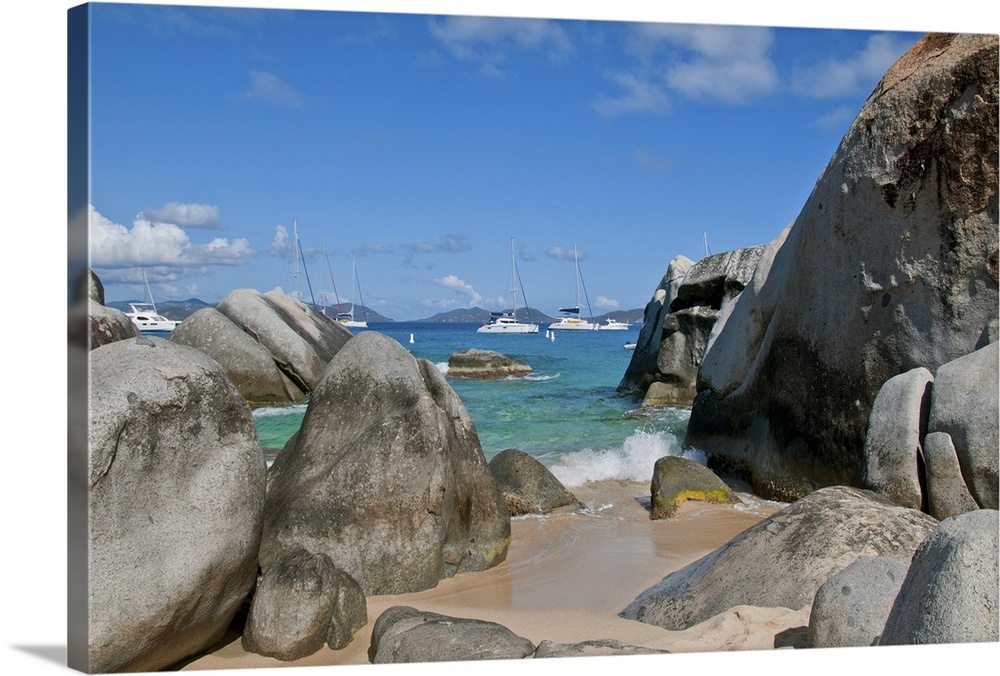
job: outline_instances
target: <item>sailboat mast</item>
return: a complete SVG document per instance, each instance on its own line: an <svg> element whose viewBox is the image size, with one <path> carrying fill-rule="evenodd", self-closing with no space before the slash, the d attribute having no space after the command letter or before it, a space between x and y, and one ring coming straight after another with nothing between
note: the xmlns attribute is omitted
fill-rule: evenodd
<svg viewBox="0 0 1000 676"><path fill-rule="evenodd" d="M517 277L514 249L514 240L512 237L511 242L511 271L512 293L512 302L513 306L512 311L514 320L516 321L516 312L517 306L516 299Z"/></svg>

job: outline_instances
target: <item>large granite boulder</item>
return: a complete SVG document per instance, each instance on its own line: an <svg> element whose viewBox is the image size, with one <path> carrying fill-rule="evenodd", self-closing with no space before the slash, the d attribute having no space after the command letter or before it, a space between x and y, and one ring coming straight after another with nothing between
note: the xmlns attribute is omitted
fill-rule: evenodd
<svg viewBox="0 0 1000 676"><path fill-rule="evenodd" d="M895 505L871 492L847 487L829 487L812 493L745 531L711 554L669 575L635 599L620 615L671 630L685 629L739 605L777 608L800 609L811 605L818 589L830 577L860 558L878 556L908 561L920 543L939 523L927 514Z"/></svg>
<svg viewBox="0 0 1000 676"><path fill-rule="evenodd" d="M359 629L367 623L367 608L365 596L357 582L335 566L326 554L312 554L302 548L288 552L261 575L252 599L241 643L248 651L286 661L296 660L316 652L326 644L335 650L345 647Z"/></svg>
<svg viewBox="0 0 1000 676"><path fill-rule="evenodd" d="M162 670L211 646L221 638L255 583L264 501L266 467L249 408L219 365L200 351L153 337L141 337L107 344L90 352L89 499L89 669L93 672Z"/></svg>
<svg viewBox="0 0 1000 676"><path fill-rule="evenodd" d="M925 503L919 459L922 453L922 439L925 434L930 403L931 388L934 378L930 371L921 367L890 378L881 388L873 404L864 450L866 465L863 485L898 504L920 510Z"/></svg>
<svg viewBox="0 0 1000 676"><path fill-rule="evenodd" d="M555 509L566 507L578 508L583 506L576 498L542 463L532 456L517 449L505 449L490 460L488 466L511 516L550 512Z"/></svg>
<svg viewBox="0 0 1000 676"><path fill-rule="evenodd" d="M812 605L807 633L807 647L814 648L847 647L864 647L876 644L909 568L908 562L882 557L870 557L859 559L831 577L818 589Z"/></svg>
<svg viewBox="0 0 1000 676"><path fill-rule="evenodd" d="M1000 638L998 628L1000 621L998 591L998 545L999 512L983 509L962 514L945 520L921 543L914 556L907 575L886 621L879 645L898 645L979 642L997 642Z"/></svg>
<svg viewBox="0 0 1000 676"><path fill-rule="evenodd" d="M936 373L927 428L930 433L947 433L950 437L969 491L980 508L998 509L998 450L1000 444L1000 389L997 384L1000 371L1000 343L991 343L983 348L941 366Z"/></svg>
<svg viewBox="0 0 1000 676"><path fill-rule="evenodd" d="M751 281L711 340L698 375L698 388L685 443L703 449L714 463L744 473L759 495L792 500L826 484L860 485L865 467L863 448L875 395L890 377L921 366L931 371L983 345L996 326L998 304L997 35L928 34L891 67L859 113L795 221L764 252Z"/></svg>
<svg viewBox="0 0 1000 676"><path fill-rule="evenodd" d="M469 348L456 351L448 359L448 375L452 377L491 380L522 377L530 374L534 371L530 366L522 361L508 357L500 353L490 350Z"/></svg>
<svg viewBox="0 0 1000 676"><path fill-rule="evenodd" d="M684 256L677 256L669 264L666 272L644 310L644 320L629 364L617 390L622 393L631 392L644 392L653 380L657 371L656 365L662 339L662 329L664 318L670 311L670 307L684 278L694 262Z"/></svg>
<svg viewBox="0 0 1000 676"><path fill-rule="evenodd" d="M329 362L336 353L353 336L348 329L305 304L278 291L269 291L266 295L251 289L238 289L229 293L215 308L265 348L281 371L302 391L308 393L316 388Z"/></svg>
<svg viewBox="0 0 1000 676"><path fill-rule="evenodd" d="M488 468L474 426L466 410L439 370L427 360L417 360L395 340L376 332L362 332L349 341L333 359L312 395L300 429L279 454L269 471L263 540L260 555L262 568L272 566L287 550L300 547L328 555L336 565L356 579L367 595L411 592L434 587L440 579L460 572L482 570L504 561L510 539L509 515Z"/></svg>
<svg viewBox="0 0 1000 676"><path fill-rule="evenodd" d="M707 306L719 311L724 304L733 300L740 294L752 277L758 261L765 247L763 244L750 247L709 255L694 264L685 276L670 307L671 313L685 308Z"/></svg>
<svg viewBox="0 0 1000 676"><path fill-rule="evenodd" d="M500 624L481 620L452 617L404 606L394 606L383 612L374 623L368 659L374 664L461 661L501 659L521 659L531 656L535 650L534 644L528 639L518 636Z"/></svg>
<svg viewBox="0 0 1000 676"><path fill-rule="evenodd" d="M709 469L700 463L684 457L670 455L659 458L654 465L651 486L651 518L655 520L672 517L682 502L697 501L715 503L736 503L740 501L729 486Z"/></svg>
<svg viewBox="0 0 1000 676"><path fill-rule="evenodd" d="M306 393L284 374L266 348L246 331L214 308L202 308L188 317L169 336L170 341L198 349L214 359L224 368L241 394L249 403L283 403L304 401Z"/></svg>

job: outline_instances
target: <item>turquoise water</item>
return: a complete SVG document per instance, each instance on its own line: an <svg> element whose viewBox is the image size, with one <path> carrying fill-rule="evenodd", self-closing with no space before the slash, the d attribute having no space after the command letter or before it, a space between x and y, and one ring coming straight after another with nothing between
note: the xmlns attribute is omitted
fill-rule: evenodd
<svg viewBox="0 0 1000 676"><path fill-rule="evenodd" d="M534 373L523 379L484 381L447 378L474 421L487 459L507 448L517 448L539 458L565 485L579 485L589 480L618 479L649 481L654 461L667 454L681 454L680 444L687 424L688 410L667 408L639 410L639 399L614 392L633 354L624 349L624 343L637 340L639 325L624 331L556 331L554 340L547 337L544 325L538 334L520 335L477 334L478 323L394 323L372 324L368 330L376 330L398 341L416 357L428 359L447 375L447 360L454 351L466 348L490 349L527 363ZM254 415L263 447L281 447L298 428L307 407L303 405L255 408Z"/></svg>

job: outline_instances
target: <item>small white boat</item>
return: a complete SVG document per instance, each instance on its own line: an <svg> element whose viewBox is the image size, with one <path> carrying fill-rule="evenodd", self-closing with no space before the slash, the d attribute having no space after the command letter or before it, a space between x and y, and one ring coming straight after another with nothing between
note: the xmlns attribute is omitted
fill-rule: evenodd
<svg viewBox="0 0 1000 676"><path fill-rule="evenodd" d="M555 322L551 323L548 327L549 330L597 330L600 326L592 321L586 321L580 318L580 289L581 279L577 249L574 245L575 279L576 284L575 288L576 306L567 308L560 308L558 311L564 314ZM589 308L589 298L588 300L588 310Z"/></svg>
<svg viewBox="0 0 1000 676"><path fill-rule="evenodd" d="M607 318L604 323L599 326L600 330L627 330L630 326L630 324L626 322L622 322L611 318Z"/></svg>
<svg viewBox="0 0 1000 676"><path fill-rule="evenodd" d="M366 314L364 320L357 320L354 315L355 307L353 300L356 292L360 293L360 284L357 273L355 264L352 260L352 303L349 311L338 313L338 321L347 327L356 328L368 328ZM363 298L362 300L362 311L364 312Z"/></svg>
<svg viewBox="0 0 1000 676"><path fill-rule="evenodd" d="M539 330L538 324L518 322L517 317L517 286L520 281L517 271L514 253L514 243L512 238L511 248L512 312L491 312L489 321L484 323L476 331L480 333L507 334L537 334Z"/></svg>
<svg viewBox="0 0 1000 676"><path fill-rule="evenodd" d="M634 342L626 342L624 345L624 349L627 350L635 350L638 343Z"/></svg>
<svg viewBox="0 0 1000 676"><path fill-rule="evenodd" d="M125 313L140 332L169 332L174 330L180 321L168 319L158 313L152 295L144 269L142 271L143 279L149 301L148 303L139 302L129 303L131 312Z"/></svg>
<svg viewBox="0 0 1000 676"><path fill-rule="evenodd" d="M171 320L164 317L158 313L153 303L129 303L131 310L125 314L141 332L166 332L173 331L180 322L175 320Z"/></svg>

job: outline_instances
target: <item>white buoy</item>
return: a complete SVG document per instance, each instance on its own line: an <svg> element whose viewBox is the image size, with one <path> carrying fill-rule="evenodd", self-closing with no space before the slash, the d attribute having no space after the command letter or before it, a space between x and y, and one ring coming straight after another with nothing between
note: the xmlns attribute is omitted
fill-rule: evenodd
<svg viewBox="0 0 1000 676"><path fill-rule="evenodd" d="M410 334L409 343L412 344L414 343L414 337L412 333Z"/></svg>

